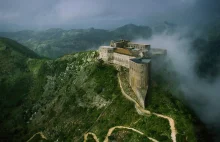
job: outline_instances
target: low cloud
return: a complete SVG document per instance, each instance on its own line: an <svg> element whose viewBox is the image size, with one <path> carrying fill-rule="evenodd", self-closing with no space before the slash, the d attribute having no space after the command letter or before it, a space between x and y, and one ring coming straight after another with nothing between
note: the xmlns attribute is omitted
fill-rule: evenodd
<svg viewBox="0 0 220 142"><path fill-rule="evenodd" d="M213 128L218 129L220 126L219 118L220 119L220 104L220 96L219 94L220 90L219 85L220 87L220 77L216 78L214 82L210 82L209 80L198 77L195 71L195 64L197 60L197 54L191 50L191 46L192 38L188 38L181 32L170 35L165 33L158 35L154 35L151 39L147 40L141 39L136 40L136 42L139 42L151 44L151 48L160 48L167 49L167 57L172 63L171 67L177 74L176 80L177 79L179 83L179 89L184 92L184 97L186 102L196 113L203 122L206 123L209 128Z"/></svg>
<svg viewBox="0 0 220 142"><path fill-rule="evenodd" d="M12 13L13 12L9 13L0 13L0 19L4 21L9 21L13 19L15 19L19 17L19 13L14 13L16 12Z"/></svg>
<svg viewBox="0 0 220 142"><path fill-rule="evenodd" d="M116 24L121 25L129 23L140 24L148 24L154 19L160 20L164 21L166 18L170 18L169 13L179 13L180 8L182 11L185 9L193 6L196 0L191 1L187 0L169 0L165 1L157 0L139 0L135 1L131 0L122 0L119 2L116 0L57 0L21 0L17 1L11 0L6 1L2 1L0 7L0 11L1 15L0 19L0 23L7 23L16 24L28 27L37 27L41 26L48 27L58 27L65 28L66 25L72 25L72 29L75 25L75 28L79 27L81 28L94 26L98 28L102 27L109 28ZM10 15L17 15L10 18L9 14Z"/></svg>

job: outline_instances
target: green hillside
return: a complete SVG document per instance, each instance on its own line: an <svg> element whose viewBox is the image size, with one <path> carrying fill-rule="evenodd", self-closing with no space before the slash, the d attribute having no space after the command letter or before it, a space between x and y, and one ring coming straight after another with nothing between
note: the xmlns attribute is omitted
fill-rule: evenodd
<svg viewBox="0 0 220 142"><path fill-rule="evenodd" d="M1 101L1 106L6 106L11 105L15 106L20 103L23 97L27 94L27 90L28 90L30 86L29 82L31 81L31 74L29 70L26 61L30 58L40 59L40 57L35 53L26 47L10 39L4 38L0 38L0 80L1 98L0 103Z"/></svg>
<svg viewBox="0 0 220 142"><path fill-rule="evenodd" d="M38 141L42 140L53 141L83 141L85 133L90 132L94 133L100 141L104 140L110 128L117 126L122 126L136 129L144 133L142 135L126 129L117 129L107 138L111 141L141 141L150 141L148 137L167 142L171 141L171 135L170 126L167 120L153 115L139 115L136 110L133 103L128 100L122 95L117 76L118 72L113 66L107 65L97 59L98 55L96 51L81 52L64 56L55 60L42 59L37 56L22 54L30 51L29 50L15 51L21 45L12 41L10 49L2 47L7 43L2 41L0 53L0 65L1 69L0 80L0 106L1 110L0 119L0 140L15 141ZM177 141L190 141L194 142L204 128L199 125L195 125L198 121L182 103L173 97L165 85L161 84L158 86L153 84L152 93L147 109L153 112L159 113L173 117L176 122L177 136ZM126 78L127 71L125 70L119 73ZM90 134L87 141L94 141ZM200 137L199 141L204 141L203 137ZM155 78L154 82L160 83ZM126 85L126 79L122 82Z"/></svg>
<svg viewBox="0 0 220 142"><path fill-rule="evenodd" d="M41 59L40 58L40 57L32 51L24 46L12 40L5 38L0 38L0 93L1 97L0 98L0 103L1 113L0 118L1 122L1 132L0 136L3 137L8 137L7 134L7 128L3 126L7 124L3 123L14 114L12 113L15 112L21 108L17 108L23 104L24 99L28 94L28 92L31 87L32 80L32 76L30 70L28 69L27 62L29 58ZM19 122L19 118L18 120L14 119ZM13 123L9 125L13 125Z"/></svg>
<svg viewBox="0 0 220 142"><path fill-rule="evenodd" d="M21 54L26 57L34 58L38 58L41 57L34 52L28 48L17 42L8 38L0 37L0 49L1 51L5 50L9 50L17 52Z"/></svg>
<svg viewBox="0 0 220 142"><path fill-rule="evenodd" d="M92 28L88 29L78 29L66 30L55 28L50 29L43 31L33 31L27 30L16 32L0 32L0 36L1 36L13 39L23 44L40 55L45 57L56 58L74 52L84 51L86 50L97 49L99 46L109 42L110 40L114 40L124 38L131 40L137 38L147 38L151 37L152 33L151 27L143 26L138 26L131 24L126 25L111 31L102 29L96 29Z"/></svg>

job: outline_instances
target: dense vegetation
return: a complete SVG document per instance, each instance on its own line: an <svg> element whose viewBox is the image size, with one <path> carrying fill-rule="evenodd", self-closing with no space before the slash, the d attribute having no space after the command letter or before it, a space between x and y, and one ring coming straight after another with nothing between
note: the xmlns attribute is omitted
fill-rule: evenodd
<svg viewBox="0 0 220 142"><path fill-rule="evenodd" d="M1 96L0 105L3 106L8 106L12 105L15 106L21 103L23 96L27 95L27 91L30 86L31 80L31 75L26 63L28 57L35 58L40 58L39 56L32 51L20 44L12 40L4 38L0 38L0 84Z"/></svg>

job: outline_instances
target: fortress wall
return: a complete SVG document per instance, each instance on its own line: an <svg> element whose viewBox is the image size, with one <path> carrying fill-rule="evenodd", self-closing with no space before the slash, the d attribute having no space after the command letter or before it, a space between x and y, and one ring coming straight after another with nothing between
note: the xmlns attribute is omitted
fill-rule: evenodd
<svg viewBox="0 0 220 142"><path fill-rule="evenodd" d="M102 60L108 62L112 60L113 60L113 49L115 48L108 47L110 48L103 46L102 45L99 49L99 58L102 59L104 59Z"/></svg>
<svg viewBox="0 0 220 142"><path fill-rule="evenodd" d="M150 78L150 72L151 60L146 58L137 58L135 57L133 52L132 52L127 48L116 48L114 47L121 46L125 46L123 43L119 42L112 42L111 41L110 46L101 46L99 49L99 58L108 63L112 63L116 65L125 67L129 69L129 82L131 87L135 93L139 101L140 104L144 109L145 105L145 101L148 89ZM132 43L128 43L131 47L138 49L138 48L142 50L148 49L149 50L150 49L150 45L141 45ZM138 52L142 52L144 51L140 51ZM127 44L127 40L126 43Z"/></svg>
<svg viewBox="0 0 220 142"><path fill-rule="evenodd" d="M148 89L149 82L150 76L150 63L137 63L131 60L130 59L129 66L130 66L129 71L129 82L139 101L143 108L145 105L145 103L144 103Z"/></svg>
<svg viewBox="0 0 220 142"><path fill-rule="evenodd" d="M121 54L117 53L113 53L113 63L124 67L129 68L129 60L133 58L134 58L136 57Z"/></svg>
<svg viewBox="0 0 220 142"><path fill-rule="evenodd" d="M149 76L148 74L149 64L137 63L132 61L131 60L129 66L131 67L129 68L130 70L129 69L130 79L130 84L134 84L131 86L136 86L138 88L146 88L146 87L148 84Z"/></svg>

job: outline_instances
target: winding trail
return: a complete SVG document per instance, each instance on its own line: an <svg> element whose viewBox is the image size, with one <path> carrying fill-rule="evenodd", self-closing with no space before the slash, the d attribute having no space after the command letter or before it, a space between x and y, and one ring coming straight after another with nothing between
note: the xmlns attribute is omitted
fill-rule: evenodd
<svg viewBox="0 0 220 142"><path fill-rule="evenodd" d="M111 136L111 135L115 129L124 129L131 130L135 132L140 134L141 135L146 135L144 133L136 129L130 127L120 126L115 126L109 129L107 134L104 140L104 142L108 142L109 141L108 137ZM84 142L88 141L87 140L88 135L92 135L95 141L98 142L99 142L99 141L97 137L94 133L89 132L89 133L84 134ZM159 142L157 140L150 137L147 137L148 139L154 142Z"/></svg>
<svg viewBox="0 0 220 142"><path fill-rule="evenodd" d="M92 135L94 140L97 142L99 142L99 140L95 134L91 132L84 134L84 142L88 141L87 140L88 135Z"/></svg>
<svg viewBox="0 0 220 142"><path fill-rule="evenodd" d="M112 132L116 129L126 129L131 130L138 133L142 135L144 135L144 133L136 129L130 127L120 126L117 126L110 128L105 138L104 142L108 142L108 137L111 136ZM158 142L158 141L150 137L147 138L154 142Z"/></svg>
<svg viewBox="0 0 220 142"><path fill-rule="evenodd" d="M135 107L137 111L138 112L139 112L149 115L155 115L155 116L163 118L168 120L169 122L170 127L171 131L171 138L173 142L176 142L176 137L177 131L175 127L175 122L171 117L160 114L155 113L151 113L150 111L143 108L132 98L128 95L127 95L122 86L122 84L119 76L118 74L118 79L122 94L129 100L133 102L134 104L135 102ZM126 129L131 130L142 135L146 135L144 133L136 129L130 127L120 126L117 126L113 127L109 129L104 141L104 142L108 142L108 137L111 136L112 132L116 129ZM97 137L94 133L89 132L89 133L84 134L84 142L88 141L87 140L88 135L92 135L95 141L98 142L99 142L99 141ZM157 140L150 137L147 138L154 142L158 142Z"/></svg>
<svg viewBox="0 0 220 142"><path fill-rule="evenodd" d="M173 141L174 142L176 142L176 137L177 131L175 127L175 121L170 117L163 115L155 113L152 113L157 116L168 120L169 122L170 127L171 131L171 137Z"/></svg>
<svg viewBox="0 0 220 142"><path fill-rule="evenodd" d="M26 141L29 142L35 137L35 136L39 134L43 140L44 138L46 140L48 139L44 136L43 132L39 132L35 134L28 140Z"/></svg>
<svg viewBox="0 0 220 142"><path fill-rule="evenodd" d="M173 142L176 142L176 137L177 131L175 127L175 122L172 118L161 114L153 113L152 114L158 116L156 117L160 117L168 120L169 122L170 127L171 131L171 137ZM121 80L118 74L118 79L121 90L123 95L129 100L135 103L135 107L141 111L143 113L150 114L152 113L149 111L144 109L133 99L128 95L126 94L122 86Z"/></svg>

